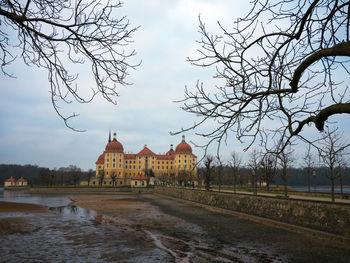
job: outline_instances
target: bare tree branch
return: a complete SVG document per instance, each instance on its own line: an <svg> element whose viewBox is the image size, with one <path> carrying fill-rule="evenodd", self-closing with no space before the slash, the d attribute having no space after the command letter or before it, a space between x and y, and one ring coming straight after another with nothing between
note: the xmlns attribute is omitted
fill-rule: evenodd
<svg viewBox="0 0 350 263"><path fill-rule="evenodd" d="M118 95L116 84L127 85L126 79L130 69L134 69L139 65L130 63L130 58L136 54L133 50L127 51L127 47L132 41L131 36L138 28L131 28L129 22L125 16L119 16L117 12L122 6L122 2L97 0L88 1L84 0L30 0L24 1L13 0L9 1L0 1L0 66L3 74L11 76L4 68L18 57L21 57L26 65L44 68L48 71L48 79L50 84L51 102L56 112L63 120L66 126L75 130L68 122L72 118L79 115L74 113L66 116L62 111L58 102L71 103L71 98L80 103L89 103L97 94L101 94L107 101L116 104ZM91 89L92 95L88 98L84 98L76 86L79 79L79 70L73 70L75 64L86 64L91 67L91 72L95 80L95 88Z"/></svg>

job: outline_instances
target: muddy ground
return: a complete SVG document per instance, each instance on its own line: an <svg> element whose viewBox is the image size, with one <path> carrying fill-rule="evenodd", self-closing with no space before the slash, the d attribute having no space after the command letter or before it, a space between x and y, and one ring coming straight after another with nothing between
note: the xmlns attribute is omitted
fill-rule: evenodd
<svg viewBox="0 0 350 263"><path fill-rule="evenodd" d="M0 202L0 262L94 262L116 262L131 263L176 262L180 263L193 262L336 262L349 262L350 248L342 249L330 241L318 239L238 218L234 216L220 213L178 200L150 194L135 195L131 194L101 195L82 195L72 196L72 203L64 196L62 206L58 206L58 201L44 199L39 201L48 205L48 207L37 205ZM50 203L57 205L50 207Z"/></svg>
<svg viewBox="0 0 350 263"><path fill-rule="evenodd" d="M231 215L217 213L188 203L162 196L152 195L121 195L105 196L74 196L75 204L84 208L96 211L97 215L96 220L102 223L123 231L123 237L128 244L128 248L143 249L159 257L157 261L168 262L349 262L350 254L350 249L339 248L337 244L307 236L238 218Z"/></svg>
<svg viewBox="0 0 350 263"><path fill-rule="evenodd" d="M32 229L28 223L27 217L14 216L16 213L42 213L48 211L47 207L35 204L17 203L0 201L0 213L5 214L3 213L10 214L15 214L10 217L6 217L0 218L0 236L12 234L23 234L28 233L32 231Z"/></svg>

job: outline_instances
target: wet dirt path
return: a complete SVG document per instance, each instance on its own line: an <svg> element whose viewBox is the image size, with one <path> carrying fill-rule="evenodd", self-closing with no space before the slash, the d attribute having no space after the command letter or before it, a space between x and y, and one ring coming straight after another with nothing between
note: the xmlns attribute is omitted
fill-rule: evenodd
<svg viewBox="0 0 350 263"><path fill-rule="evenodd" d="M153 251L153 255L163 251L161 262L349 262L350 251L337 248L333 244L317 240L291 232L259 224L227 215L214 212L177 200L155 195L131 195L127 196L97 197L80 197L76 204L95 211L106 216L105 223L110 224L125 230L126 235L138 236L138 244ZM134 240L127 240L131 246Z"/></svg>
<svg viewBox="0 0 350 263"><path fill-rule="evenodd" d="M165 262L319 262L347 262L350 257L350 251L336 248L326 242L321 242L290 232L239 219L232 216L217 213L173 199L155 195L143 195L121 194L119 195L82 195L72 196L73 204L55 207L39 213L23 212L0 213L0 218L8 220L21 218L25 219L25 231L13 232L0 235L0 262Z"/></svg>

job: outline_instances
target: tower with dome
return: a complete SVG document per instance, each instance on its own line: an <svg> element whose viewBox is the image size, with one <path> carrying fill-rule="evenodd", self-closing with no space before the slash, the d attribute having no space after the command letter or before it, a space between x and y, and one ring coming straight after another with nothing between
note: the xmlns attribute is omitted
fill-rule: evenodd
<svg viewBox="0 0 350 263"><path fill-rule="evenodd" d="M138 186L146 186L145 178L147 178L147 182L154 182L155 184L188 185L196 184L197 180L197 156L192 151L192 147L186 142L184 134L181 141L174 150L171 143L170 148L165 154L157 154L152 151L145 145L141 151L135 154L131 153L125 153L124 148L121 142L118 140L115 132L112 140L110 135L104 151L98 158L96 162L96 177L91 181L92 185L100 185L104 186L108 185L119 186L125 185ZM143 178L139 182L138 178Z"/></svg>

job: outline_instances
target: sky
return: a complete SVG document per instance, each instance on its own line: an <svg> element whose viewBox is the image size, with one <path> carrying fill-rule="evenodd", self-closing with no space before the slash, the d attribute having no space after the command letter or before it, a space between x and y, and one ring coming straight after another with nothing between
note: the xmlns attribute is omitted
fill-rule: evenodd
<svg viewBox="0 0 350 263"><path fill-rule="evenodd" d="M147 1L125 0L124 5L118 12L121 16L126 15L132 26L141 26L134 35L131 47L136 50L135 62L142 60L141 65L135 70L131 70L127 81L134 84L126 87L119 87L118 105L114 105L97 96L94 101L88 104L73 103L68 105L62 105L64 111L69 113L73 112L81 114L69 124L86 132L75 132L67 128L55 112L51 104L46 70L25 66L22 60L18 59L6 68L17 78L11 78L1 75L0 86L0 164L30 164L52 168L65 167L72 164L80 167L85 170L95 168L95 162L106 146L109 130L117 133L117 139L123 144L125 153L138 153L145 144L155 153L164 153L169 150L170 143L176 145L181 142L181 134L174 136L169 134L191 125L194 121L193 116L180 109L181 104L173 102L183 98L185 86L194 88L198 80L205 81L208 86L215 83L213 77L214 69L205 69L196 67L187 62L185 58L195 56L197 47L196 41L201 37L198 31L198 16L201 15L212 34L219 30L217 21L229 27L234 20L246 13L249 9L249 1L205 0L151 0ZM228 145L222 148L223 159L229 159L229 154L234 150L241 153L245 159L248 154L241 151L247 146L241 144L232 135L228 141ZM185 132L186 140L200 144L204 141L192 132ZM82 82L78 84L84 95L88 95L90 83ZM203 151L192 146L194 154L202 158ZM88 70L82 69L81 75L87 74ZM215 146L210 150L215 152Z"/></svg>

